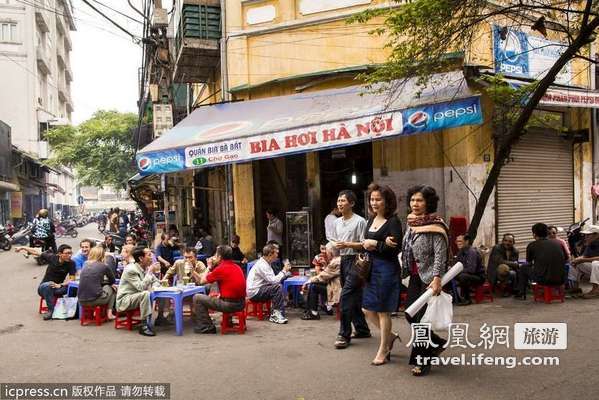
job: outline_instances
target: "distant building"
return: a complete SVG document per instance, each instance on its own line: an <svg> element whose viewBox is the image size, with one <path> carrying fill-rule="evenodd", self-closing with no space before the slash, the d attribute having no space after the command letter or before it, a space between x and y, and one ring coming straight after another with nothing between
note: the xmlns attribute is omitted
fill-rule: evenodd
<svg viewBox="0 0 599 400"><path fill-rule="evenodd" d="M1 0L0 5L0 119L11 127L12 135L12 143L24 157L38 162L48 158L48 144L44 137L47 130L54 125L70 124L73 110L73 102L71 96L71 85L73 75L70 64L70 52L72 48L70 32L75 30L72 4L70 0L38 0L34 2L26 2L14 0ZM77 205L76 181L73 172L66 168L61 168L42 175L43 185L36 195L44 197L32 202L36 207L40 204L67 214L71 213Z"/></svg>

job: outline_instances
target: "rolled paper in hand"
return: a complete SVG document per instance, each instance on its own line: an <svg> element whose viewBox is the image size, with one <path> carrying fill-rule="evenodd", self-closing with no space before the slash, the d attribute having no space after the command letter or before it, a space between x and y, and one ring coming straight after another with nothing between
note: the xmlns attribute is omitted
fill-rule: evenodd
<svg viewBox="0 0 599 400"><path fill-rule="evenodd" d="M432 289L429 288L415 301L405 310L405 313L412 317L426 304L433 293ZM459 274L459 273L463 271L463 264L460 262L458 262L448 270L441 280L441 285L444 286Z"/></svg>

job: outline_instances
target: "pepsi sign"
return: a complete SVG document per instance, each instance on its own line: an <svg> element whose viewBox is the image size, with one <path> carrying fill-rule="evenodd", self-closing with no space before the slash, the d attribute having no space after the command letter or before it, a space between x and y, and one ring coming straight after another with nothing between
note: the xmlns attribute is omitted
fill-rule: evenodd
<svg viewBox="0 0 599 400"><path fill-rule="evenodd" d="M415 129L418 129L425 128L429 120L429 114L424 111L420 110L418 110L409 116L407 122L408 125Z"/></svg>
<svg viewBox="0 0 599 400"><path fill-rule="evenodd" d="M140 174L145 175L157 173L165 173L172 172L184 169L185 165L183 153L177 150L169 150L145 154L140 154L136 156L137 166Z"/></svg>
<svg viewBox="0 0 599 400"><path fill-rule="evenodd" d="M481 124L483 119L479 97L472 97L465 99L431 105L418 108L409 109L402 112L404 121L403 134L410 134L420 132L426 132L467 125L474 125Z"/></svg>

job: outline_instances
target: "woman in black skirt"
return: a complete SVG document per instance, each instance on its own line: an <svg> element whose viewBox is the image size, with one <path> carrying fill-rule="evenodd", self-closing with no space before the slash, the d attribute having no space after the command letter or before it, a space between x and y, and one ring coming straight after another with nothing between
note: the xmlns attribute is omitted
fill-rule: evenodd
<svg viewBox="0 0 599 400"><path fill-rule="evenodd" d="M373 183L368 187L368 193L370 217L367 224L364 237L363 248L367 250L371 265L370 275L364 288L362 305L364 313L370 324L379 328L381 332L379 348L371 365L384 365L390 358L390 353L394 342L399 336L392 332L392 326L391 313L397 311L400 285L400 267L398 257L400 249L398 244L402 236L401 224L395 213L397 206L396 194L387 186Z"/></svg>

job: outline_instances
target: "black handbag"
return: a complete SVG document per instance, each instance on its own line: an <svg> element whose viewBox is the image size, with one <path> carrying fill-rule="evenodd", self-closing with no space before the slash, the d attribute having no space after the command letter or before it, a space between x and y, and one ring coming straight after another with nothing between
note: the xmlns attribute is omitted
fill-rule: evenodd
<svg viewBox="0 0 599 400"><path fill-rule="evenodd" d="M354 268L359 278L363 284L371 279L370 278L372 262L368 253L361 253L357 255L354 264Z"/></svg>

